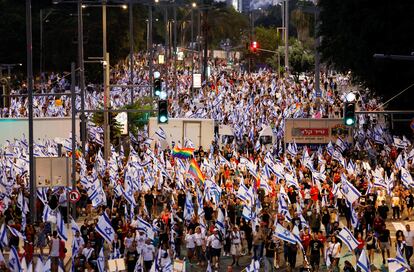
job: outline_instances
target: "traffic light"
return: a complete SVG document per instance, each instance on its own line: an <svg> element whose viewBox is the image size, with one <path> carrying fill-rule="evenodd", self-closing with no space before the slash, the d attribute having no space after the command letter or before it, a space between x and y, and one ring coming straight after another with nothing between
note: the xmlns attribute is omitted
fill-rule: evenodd
<svg viewBox="0 0 414 272"><path fill-rule="evenodd" d="M346 126L354 126L356 121L355 114L355 102L345 102L344 113L344 122Z"/></svg>
<svg viewBox="0 0 414 272"><path fill-rule="evenodd" d="M256 53L259 48L259 45L257 41L252 41L251 44L250 48L253 53Z"/></svg>
<svg viewBox="0 0 414 272"><path fill-rule="evenodd" d="M158 123L160 124L164 124L168 123L168 100L159 100L158 103Z"/></svg>
<svg viewBox="0 0 414 272"><path fill-rule="evenodd" d="M162 87L162 83L160 78L155 78L153 84L153 88L154 96L159 96L161 93Z"/></svg>

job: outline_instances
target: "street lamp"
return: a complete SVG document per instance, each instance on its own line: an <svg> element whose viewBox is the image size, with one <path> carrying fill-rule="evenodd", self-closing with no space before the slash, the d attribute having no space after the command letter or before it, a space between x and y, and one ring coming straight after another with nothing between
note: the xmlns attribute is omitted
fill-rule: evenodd
<svg viewBox="0 0 414 272"><path fill-rule="evenodd" d="M129 9L128 8L128 6L124 4L125 5L121 5L121 8L125 10Z"/></svg>
<svg viewBox="0 0 414 272"><path fill-rule="evenodd" d="M193 2L192 4L192 8L196 8L197 7L197 3Z"/></svg>

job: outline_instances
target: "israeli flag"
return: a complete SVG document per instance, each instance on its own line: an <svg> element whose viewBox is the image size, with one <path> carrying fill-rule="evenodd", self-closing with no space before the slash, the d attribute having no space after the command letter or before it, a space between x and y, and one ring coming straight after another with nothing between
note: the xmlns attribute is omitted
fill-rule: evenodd
<svg viewBox="0 0 414 272"><path fill-rule="evenodd" d="M339 232L340 233L336 236L343 241L342 242L346 244L349 249L349 250L353 251L358 245L359 244L357 240L353 235L350 230L345 227Z"/></svg>
<svg viewBox="0 0 414 272"><path fill-rule="evenodd" d="M224 235L225 233L225 217L223 213L221 208L218 209L218 214L216 223L215 225L218 230Z"/></svg>
<svg viewBox="0 0 414 272"><path fill-rule="evenodd" d="M245 268L245 271L248 272L259 272L260 270L260 264L259 260L256 260L252 259L251 264Z"/></svg>
<svg viewBox="0 0 414 272"><path fill-rule="evenodd" d="M237 197L241 199L243 201L247 203L248 199L249 201L248 189L244 183L242 182L241 181L239 188L237 192Z"/></svg>
<svg viewBox="0 0 414 272"><path fill-rule="evenodd" d="M71 229L74 237L76 233L78 230L79 234L81 232L79 227L74 219L72 217L71 222Z"/></svg>
<svg viewBox="0 0 414 272"><path fill-rule="evenodd" d="M24 235L20 232L14 228L9 226L8 227L9 231L11 232L13 236L18 237L21 239L25 240L26 239Z"/></svg>
<svg viewBox="0 0 414 272"><path fill-rule="evenodd" d="M296 143L294 142L293 144L291 143L288 144L287 149L286 151L293 157L294 157L298 154L296 153L298 152Z"/></svg>
<svg viewBox="0 0 414 272"><path fill-rule="evenodd" d="M397 168L401 168L403 167L405 163L403 158L402 153L400 153L397 158L395 164Z"/></svg>
<svg viewBox="0 0 414 272"><path fill-rule="evenodd" d="M114 236L115 232L111 225L111 223L105 211L99 218L98 222L95 228L96 232L97 231L110 245L114 239Z"/></svg>
<svg viewBox="0 0 414 272"><path fill-rule="evenodd" d="M277 223L276 227L275 232L276 237L289 243L296 244L296 243L300 243L300 240L299 240L288 230L278 223Z"/></svg>
<svg viewBox="0 0 414 272"><path fill-rule="evenodd" d="M55 224L57 221L56 212L49 207L50 206L46 204L44 207L42 217L43 222L49 222Z"/></svg>
<svg viewBox="0 0 414 272"><path fill-rule="evenodd" d="M164 140L164 142L167 138L167 137L166 133L162 127L159 127L157 131L155 133L158 137L160 140Z"/></svg>
<svg viewBox="0 0 414 272"><path fill-rule="evenodd" d="M333 154L335 150L335 149L331 141L330 141L327 146L327 153L331 156L333 156Z"/></svg>
<svg viewBox="0 0 414 272"><path fill-rule="evenodd" d="M62 216L60 212L57 212L56 220L57 226L57 230L58 234L61 239L66 241L68 240L66 227Z"/></svg>
<svg viewBox="0 0 414 272"><path fill-rule="evenodd" d="M7 224L3 223L0 229L0 244L3 249L5 247L8 246L8 241L6 225Z"/></svg>
<svg viewBox="0 0 414 272"><path fill-rule="evenodd" d="M103 246L100 251L99 255L97 259L97 267L99 272L104 272L105 270L105 258L103 248Z"/></svg>
<svg viewBox="0 0 414 272"><path fill-rule="evenodd" d="M140 255L134 269L134 272L144 272L144 265L143 258L143 254L140 254Z"/></svg>
<svg viewBox="0 0 414 272"><path fill-rule="evenodd" d="M360 198L362 194L349 182L344 178L342 178L342 180L341 191L345 198L351 203L353 203Z"/></svg>
<svg viewBox="0 0 414 272"><path fill-rule="evenodd" d="M192 196L190 192L188 190L187 192L185 203L184 216L185 221L186 220L191 220L194 214L195 214L193 202L192 204Z"/></svg>
<svg viewBox="0 0 414 272"><path fill-rule="evenodd" d="M361 254L358 260L357 261L357 266L362 270L360 271L366 272L370 272L370 265L369 260L367 256L366 251L367 250L363 249Z"/></svg>
<svg viewBox="0 0 414 272"><path fill-rule="evenodd" d="M405 187L409 189L410 187L414 185L413 180L411 175L405 168L401 168L401 180L403 183Z"/></svg>
<svg viewBox="0 0 414 272"><path fill-rule="evenodd" d="M15 247L12 246L10 249L10 253L8 266L10 270L10 271L15 272L21 272L22 270L21 264L20 262L18 253Z"/></svg>
<svg viewBox="0 0 414 272"><path fill-rule="evenodd" d="M336 145L339 151L342 153L347 149L347 144L339 137L338 136L336 143Z"/></svg>

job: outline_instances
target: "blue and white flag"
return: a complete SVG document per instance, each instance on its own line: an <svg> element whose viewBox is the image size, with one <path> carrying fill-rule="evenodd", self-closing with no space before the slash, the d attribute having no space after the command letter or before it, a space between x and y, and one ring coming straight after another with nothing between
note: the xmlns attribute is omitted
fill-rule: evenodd
<svg viewBox="0 0 414 272"><path fill-rule="evenodd" d="M97 231L110 245L114 239L115 232L111 225L111 223L105 211L99 218L98 222L95 228L96 232Z"/></svg>
<svg viewBox="0 0 414 272"><path fill-rule="evenodd" d="M360 271L366 272L370 272L370 265L369 260L367 256L366 251L367 250L363 249L359 258L357 261L357 266L362 270Z"/></svg>
<svg viewBox="0 0 414 272"><path fill-rule="evenodd" d="M285 229L282 225L278 224L277 223L275 231L275 235L280 239L293 244L300 243L300 239L299 241L289 230Z"/></svg>
<svg viewBox="0 0 414 272"><path fill-rule="evenodd" d="M297 155L297 151L298 152L296 143L295 142L293 143L289 143L287 147L287 150L286 150L288 154L289 154L293 157L295 157Z"/></svg>
<svg viewBox="0 0 414 272"><path fill-rule="evenodd" d="M12 246L10 249L9 261L8 266L10 270L10 271L15 272L21 272L22 270L22 269L18 253L15 247Z"/></svg>
<svg viewBox="0 0 414 272"><path fill-rule="evenodd" d="M342 176L341 179L342 177L341 191L345 198L351 203L353 203L360 198L362 194L349 182Z"/></svg>
<svg viewBox="0 0 414 272"><path fill-rule="evenodd" d="M338 136L336 143L336 145L339 151L342 153L347 149L347 144L339 137Z"/></svg>
<svg viewBox="0 0 414 272"><path fill-rule="evenodd" d="M398 169L404 167L405 163L405 161L404 161L402 153L400 153L397 158L395 162L395 164L397 168Z"/></svg>
<svg viewBox="0 0 414 272"><path fill-rule="evenodd" d="M57 230L59 236L62 240L66 241L68 240L66 227L62 216L60 212L58 210L56 218Z"/></svg>
<svg viewBox="0 0 414 272"><path fill-rule="evenodd" d="M260 264L259 260L255 260L253 258L249 266L248 265L245 269L246 272L259 272L260 270Z"/></svg>
<svg viewBox="0 0 414 272"><path fill-rule="evenodd" d="M192 200L192 196L190 192L191 191L187 191L186 199L185 201L184 218L186 220L191 220L195 213L194 206Z"/></svg>
<svg viewBox="0 0 414 272"><path fill-rule="evenodd" d="M159 127L157 131L155 133L158 137L160 140L164 140L164 142L167 138L167 137L166 133L162 127Z"/></svg>
<svg viewBox="0 0 414 272"><path fill-rule="evenodd" d="M216 224L215 223L216 228L222 233L223 236L225 233L225 217L223 213L221 208L218 208L218 212Z"/></svg>
<svg viewBox="0 0 414 272"><path fill-rule="evenodd" d="M8 246L8 242L7 231L6 225L7 224L3 223L0 229L0 244L3 249L5 247Z"/></svg>
<svg viewBox="0 0 414 272"><path fill-rule="evenodd" d="M13 236L18 237L21 239L25 240L26 239L24 235L19 231L12 227L8 226L9 231L11 232Z"/></svg>
<svg viewBox="0 0 414 272"><path fill-rule="evenodd" d="M103 248L103 246L100 251L99 255L97 259L97 267L99 272L104 272L105 270L105 258Z"/></svg>
<svg viewBox="0 0 414 272"><path fill-rule="evenodd" d="M71 222L71 229L74 237L76 233L77 231L80 233L81 233L80 229L75 220L72 217Z"/></svg>
<svg viewBox="0 0 414 272"><path fill-rule="evenodd" d="M338 233L337 237L342 240L342 242L346 244L348 248L352 251L356 248L359 244L357 240L353 235L350 230L345 227Z"/></svg>
<svg viewBox="0 0 414 272"><path fill-rule="evenodd" d="M49 222L55 224L57 222L56 211L52 210L47 203L46 205L45 203L44 207L42 217L43 222Z"/></svg>
<svg viewBox="0 0 414 272"><path fill-rule="evenodd" d="M143 254L140 254L140 255L135 266L134 271L135 272L144 272L144 265L143 258Z"/></svg>
<svg viewBox="0 0 414 272"><path fill-rule="evenodd" d="M411 188L409 187L414 185L414 183L411 175L405 168L401 168L401 180L405 187L409 189Z"/></svg>

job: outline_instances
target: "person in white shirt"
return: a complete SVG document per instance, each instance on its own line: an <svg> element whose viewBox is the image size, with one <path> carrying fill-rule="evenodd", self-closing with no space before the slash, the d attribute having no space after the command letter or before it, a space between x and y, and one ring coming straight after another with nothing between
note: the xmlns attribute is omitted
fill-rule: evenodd
<svg viewBox="0 0 414 272"><path fill-rule="evenodd" d="M220 258L221 250L223 242L223 239L217 228L215 228L212 235L210 235L207 239L207 246L209 247L212 264L214 266L215 266L217 270L219 267Z"/></svg>
<svg viewBox="0 0 414 272"><path fill-rule="evenodd" d="M233 260L233 261L231 265L232 266L236 263L238 267L239 265L239 259L241 251L241 236L240 231L239 231L237 226L235 226L234 225L233 230L230 234L231 243L230 252L232 256Z"/></svg>
<svg viewBox="0 0 414 272"><path fill-rule="evenodd" d="M197 265L204 265L205 259L204 250L205 252L205 235L202 233L201 228L199 225L197 228L196 226L194 237L196 246L195 251L198 261Z"/></svg>
<svg viewBox="0 0 414 272"><path fill-rule="evenodd" d="M192 229L189 229L185 237L186 246L187 252L187 256L190 263L191 263L192 258L193 258L196 245L196 243L194 235Z"/></svg>
<svg viewBox="0 0 414 272"><path fill-rule="evenodd" d="M80 232L78 231L77 230L74 238L73 239L73 243L72 241L73 246L72 247L74 250L74 254L75 256L80 249L80 252L83 248L85 243L84 244L84 239L80 236Z"/></svg>
<svg viewBox="0 0 414 272"><path fill-rule="evenodd" d="M147 239L145 244L142 249L142 253L144 262L144 264L146 271L149 271L151 268L152 264L154 260L155 249L153 245L151 244L151 240L149 239Z"/></svg>
<svg viewBox="0 0 414 272"><path fill-rule="evenodd" d="M406 227L406 231L403 232L403 233L405 237L406 246L405 247L405 251L406 259L409 265L410 265L410 259L413 254L413 249L414 231L413 233L410 229L410 225L407 224Z"/></svg>
<svg viewBox="0 0 414 272"><path fill-rule="evenodd" d="M88 242L86 247L82 250L82 255L84 255L86 260L87 263L89 259L92 255L92 253L94 250L91 246L90 242Z"/></svg>

